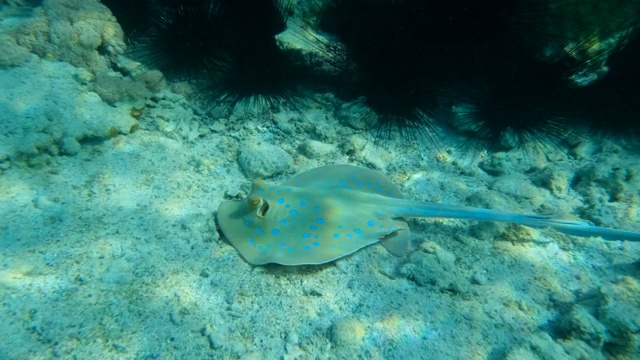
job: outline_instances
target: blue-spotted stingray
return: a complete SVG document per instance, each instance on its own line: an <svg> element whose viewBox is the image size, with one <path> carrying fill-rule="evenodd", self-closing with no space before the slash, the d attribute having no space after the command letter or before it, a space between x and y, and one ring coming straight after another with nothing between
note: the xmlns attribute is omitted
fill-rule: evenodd
<svg viewBox="0 0 640 360"><path fill-rule="evenodd" d="M560 232L576 236L599 236L607 240L621 240L640 241L640 233L593 226L585 222L553 219L546 216L511 213L479 208L447 205L403 199L400 190L384 175L376 171L349 165L330 165L313 169L294 176L279 186L272 186L260 180L254 181L251 192L246 199L225 201L218 208L217 219L223 233L229 241L250 264L260 265L270 263L289 265L322 264L341 258L369 245L379 242L393 255L402 256L408 252L410 230L404 219L410 217L439 217L515 223L536 228L550 227Z"/></svg>

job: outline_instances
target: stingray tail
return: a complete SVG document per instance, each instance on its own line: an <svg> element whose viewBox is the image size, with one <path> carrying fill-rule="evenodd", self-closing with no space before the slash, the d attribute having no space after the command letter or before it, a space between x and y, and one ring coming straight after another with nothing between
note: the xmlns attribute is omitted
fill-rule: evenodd
<svg viewBox="0 0 640 360"><path fill-rule="evenodd" d="M436 217L505 222L509 222L536 228L544 228L549 227L566 234L582 237L593 237L598 236L606 240L617 240L640 241L640 233L636 232L593 226L586 222L578 221L554 219L548 216L540 215L531 215L510 213L479 208L446 205L431 203L419 202L408 200L400 200L394 208L399 217Z"/></svg>

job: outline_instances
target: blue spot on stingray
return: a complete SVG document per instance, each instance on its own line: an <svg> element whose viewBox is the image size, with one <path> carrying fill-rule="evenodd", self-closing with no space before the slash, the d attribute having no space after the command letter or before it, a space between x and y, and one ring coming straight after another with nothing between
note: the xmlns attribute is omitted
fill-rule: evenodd
<svg viewBox="0 0 640 360"><path fill-rule="evenodd" d="M269 187L269 191L273 191L273 187Z"/></svg>
<svg viewBox="0 0 640 360"><path fill-rule="evenodd" d="M269 198L268 194L267 196L266 194L264 197L265 200L268 200Z"/></svg>
<svg viewBox="0 0 640 360"><path fill-rule="evenodd" d="M314 238L317 239L318 239L318 235L315 235Z"/></svg>
<svg viewBox="0 0 640 360"><path fill-rule="evenodd" d="M350 239L354 237L352 236L354 235L350 234L345 235L348 237L346 238L350 238Z"/></svg>
<svg viewBox="0 0 640 360"><path fill-rule="evenodd" d="M376 223L373 221L369 221L366 223L370 226L372 226Z"/></svg>
<svg viewBox="0 0 640 360"><path fill-rule="evenodd" d="M362 187L365 185L362 183L358 183L358 187Z"/></svg>
<svg viewBox="0 0 640 360"><path fill-rule="evenodd" d="M262 246L257 246L257 250L260 251L262 250Z"/></svg>
<svg viewBox="0 0 640 360"><path fill-rule="evenodd" d="M297 210L291 210L290 213L292 215L297 215L298 211L297 213Z"/></svg>
<svg viewBox="0 0 640 360"><path fill-rule="evenodd" d="M390 229L392 231L396 229L396 227L395 226L391 226Z"/></svg>
<svg viewBox="0 0 640 360"><path fill-rule="evenodd" d="M333 234L334 239L335 238L339 238L339 234L335 233L337 234Z"/></svg>
<svg viewBox="0 0 640 360"><path fill-rule="evenodd" d="M244 225L248 227L250 224L250 222L249 221L245 221L244 224Z"/></svg>
<svg viewBox="0 0 640 360"><path fill-rule="evenodd" d="M319 184L315 187L320 188L322 187L322 184Z"/></svg>
<svg viewBox="0 0 640 360"><path fill-rule="evenodd" d="M289 252L293 252L294 250L294 248L288 248L287 251Z"/></svg>
<svg viewBox="0 0 640 360"><path fill-rule="evenodd" d="M300 201L300 206L305 206L307 204L306 201Z"/></svg>
<svg viewBox="0 0 640 360"><path fill-rule="evenodd" d="M379 184L377 185L381 184L381 182L378 178L378 180L376 180L376 184Z"/></svg>
<svg viewBox="0 0 640 360"><path fill-rule="evenodd" d="M279 204L283 204L284 203L284 199L282 198L278 198L277 201Z"/></svg>
<svg viewBox="0 0 640 360"><path fill-rule="evenodd" d="M286 208L290 208L290 204L286 204L285 207Z"/></svg>
<svg viewBox="0 0 640 360"><path fill-rule="evenodd" d="M303 233L302 236L304 238L309 238L311 235L308 233Z"/></svg>
<svg viewBox="0 0 640 360"><path fill-rule="evenodd" d="M258 192L260 194L264 193L264 190L263 189L259 189Z"/></svg>
<svg viewBox="0 0 640 360"><path fill-rule="evenodd" d="M376 190L375 191L379 193L383 190L380 188L376 188Z"/></svg>
<svg viewBox="0 0 640 360"><path fill-rule="evenodd" d="M312 230L317 230L317 226L315 225L311 225L310 228Z"/></svg>
<svg viewBox="0 0 640 360"><path fill-rule="evenodd" d="M318 242L314 242L313 245L317 247L320 245Z"/></svg>
<svg viewBox="0 0 640 360"><path fill-rule="evenodd" d="M255 243L252 237L250 237L248 243L252 245L255 245Z"/></svg>
<svg viewBox="0 0 640 360"><path fill-rule="evenodd" d="M291 191L292 190L288 188L284 190L286 191L284 192L290 193Z"/></svg>
<svg viewBox="0 0 640 360"><path fill-rule="evenodd" d="M367 186L369 187L373 185L372 184L371 182L367 182Z"/></svg>
<svg viewBox="0 0 640 360"><path fill-rule="evenodd" d="M307 246L306 245L304 249L307 251L311 250L311 247Z"/></svg>
<svg viewBox="0 0 640 360"><path fill-rule="evenodd" d="M344 244L342 243L339 244L340 247L344 247Z"/></svg>
<svg viewBox="0 0 640 360"><path fill-rule="evenodd" d="M280 221L281 226L282 225L285 225L287 221L283 219L283 220Z"/></svg>
<svg viewBox="0 0 640 360"><path fill-rule="evenodd" d="M314 206L314 208L313 209L317 211L318 209L319 211L319 206Z"/></svg>
<svg viewBox="0 0 640 360"><path fill-rule="evenodd" d="M279 189L275 192L277 193L281 193L282 191L283 190Z"/></svg>
<svg viewBox="0 0 640 360"><path fill-rule="evenodd" d="M341 225L339 225L338 228L341 229L344 227Z"/></svg>
<svg viewBox="0 0 640 360"><path fill-rule="evenodd" d="M286 243L283 243L279 246L283 248L286 247Z"/></svg>
<svg viewBox="0 0 640 360"><path fill-rule="evenodd" d="M384 225L381 225L378 227L383 228L384 228Z"/></svg>
<svg viewBox="0 0 640 360"><path fill-rule="evenodd" d="M328 184L332 184L332 181L331 180L327 180L326 184L327 183Z"/></svg>
<svg viewBox="0 0 640 360"><path fill-rule="evenodd" d="M251 222L253 222L255 220L254 217L250 217L248 220Z"/></svg>
<svg viewBox="0 0 640 360"><path fill-rule="evenodd" d="M316 221L318 224L322 224L326 221L322 218L317 218Z"/></svg>
<svg viewBox="0 0 640 360"><path fill-rule="evenodd" d="M353 232L357 234L362 234L362 232L359 228L355 228Z"/></svg>
<svg viewBox="0 0 640 360"><path fill-rule="evenodd" d="M342 180L338 180L338 184L343 184L343 181Z"/></svg>
<svg viewBox="0 0 640 360"><path fill-rule="evenodd" d="M274 228L274 230L273 228L271 232L272 234L273 235L278 235L280 234L280 230L276 228Z"/></svg>
<svg viewBox="0 0 640 360"><path fill-rule="evenodd" d="M263 235L264 233L264 231L263 230L259 230L258 233L259 235Z"/></svg>

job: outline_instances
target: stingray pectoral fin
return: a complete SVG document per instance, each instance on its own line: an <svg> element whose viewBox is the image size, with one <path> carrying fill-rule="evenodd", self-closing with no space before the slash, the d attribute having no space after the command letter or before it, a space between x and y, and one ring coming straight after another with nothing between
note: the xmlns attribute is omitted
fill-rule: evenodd
<svg viewBox="0 0 640 360"><path fill-rule="evenodd" d="M384 235L380 240L381 245L390 253L395 256L402 257L406 255L408 251L408 246L410 238L410 232L407 223L401 220L389 220L393 222L393 231Z"/></svg>

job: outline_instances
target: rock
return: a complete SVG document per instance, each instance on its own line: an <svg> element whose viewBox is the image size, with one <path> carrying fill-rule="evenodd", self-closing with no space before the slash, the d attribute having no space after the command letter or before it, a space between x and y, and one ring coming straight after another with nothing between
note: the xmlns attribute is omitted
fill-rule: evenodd
<svg viewBox="0 0 640 360"><path fill-rule="evenodd" d="M513 196L519 198L530 200L541 196L540 192L523 176L515 175L504 175L499 178L491 185L490 189L499 193Z"/></svg>
<svg viewBox="0 0 640 360"><path fill-rule="evenodd" d="M507 173L509 168L509 164L506 157L504 153L498 153L494 154L487 159L479 163L478 166L489 175L498 176L503 175Z"/></svg>
<svg viewBox="0 0 640 360"><path fill-rule="evenodd" d="M483 272L477 271L472 275L471 282L474 284L479 285L483 285L487 284L488 280L486 275L484 271Z"/></svg>
<svg viewBox="0 0 640 360"><path fill-rule="evenodd" d="M560 321L561 330L567 337L584 341L592 347L597 348L601 348L607 337L605 327L582 307L577 306Z"/></svg>
<svg viewBox="0 0 640 360"><path fill-rule="evenodd" d="M33 62L27 67L20 67L0 70L0 93L7 94L7 102L0 104L0 159L4 158L13 159L21 155L34 156L47 151L55 156L58 152L55 147L60 147L63 154L72 155L80 149L71 139L81 143L83 139L98 139L111 137L118 134L128 134L136 120L130 116L128 107L113 107L105 104L96 93L89 91L75 79L84 76L85 71L62 62L37 61Z"/></svg>
<svg viewBox="0 0 640 360"><path fill-rule="evenodd" d="M357 130L373 129L377 122L377 118L371 109L362 102L357 100L352 102L346 103L341 106L335 114L340 122L348 125Z"/></svg>
<svg viewBox="0 0 640 360"><path fill-rule="evenodd" d="M246 144L240 154L238 160L239 165L242 170L248 177L253 179L270 177L283 172L292 166L293 160L291 156L280 147L266 143L260 143L258 144Z"/></svg>
<svg viewBox="0 0 640 360"><path fill-rule="evenodd" d="M5 34L0 34L0 48L4 50L0 54L0 67L6 67L19 66L27 62L33 55L25 48L17 45L14 38Z"/></svg>
<svg viewBox="0 0 640 360"><path fill-rule="evenodd" d="M120 102L138 102L141 106L147 98L151 97L152 93L148 90L142 82L137 82L128 77L125 77L120 74L113 72L107 73L98 73L91 89L98 94L103 101L110 105L114 106Z"/></svg>
<svg viewBox="0 0 640 360"><path fill-rule="evenodd" d="M361 347L364 341L364 337L367 332L363 323L357 319L349 317L347 318L339 319L333 324L330 330L330 337L332 341L336 346L344 348L351 348L353 349Z"/></svg>
<svg viewBox="0 0 640 360"><path fill-rule="evenodd" d="M337 147L334 145L321 142L313 140L308 140L301 145L300 150L304 155L310 158L315 159L322 158L327 156L337 151Z"/></svg>
<svg viewBox="0 0 640 360"><path fill-rule="evenodd" d="M61 140L61 149L63 154L65 155L72 156L77 154L81 149L81 145L75 138L71 137L66 137Z"/></svg>
<svg viewBox="0 0 640 360"><path fill-rule="evenodd" d="M637 335L640 331L640 283L635 279L626 275L613 284L608 284L601 287L600 291L603 300L598 309L598 321L602 323L607 329L609 335L607 345L608 350L615 353L620 358L637 358L637 350L640 346L640 340Z"/></svg>
<svg viewBox="0 0 640 360"><path fill-rule="evenodd" d="M459 272L455 264L456 259L455 255L432 243L434 246L423 245L422 251L413 253L409 257L409 261L400 268L399 273L403 276L414 281L421 286L434 286L441 291L449 291L459 293L463 293L467 292L469 283Z"/></svg>
<svg viewBox="0 0 640 360"><path fill-rule="evenodd" d="M114 56L124 53L126 46L122 29L108 9L98 1L73 0L52 0L42 2L41 6L34 10L31 17L22 23L12 32L17 44L33 53L48 59L63 61L88 70L93 73L109 69Z"/></svg>
<svg viewBox="0 0 640 360"><path fill-rule="evenodd" d="M530 351L532 356L531 359L543 359L566 360L574 359L566 353L561 345L554 341L552 337L547 332L539 332L541 333L532 334L527 345L528 350ZM513 356L507 356L507 359L512 360L517 358Z"/></svg>
<svg viewBox="0 0 640 360"><path fill-rule="evenodd" d="M547 167L534 174L531 181L537 186L547 189L556 196L560 198L566 197L568 192L571 175L566 171L555 168Z"/></svg>

